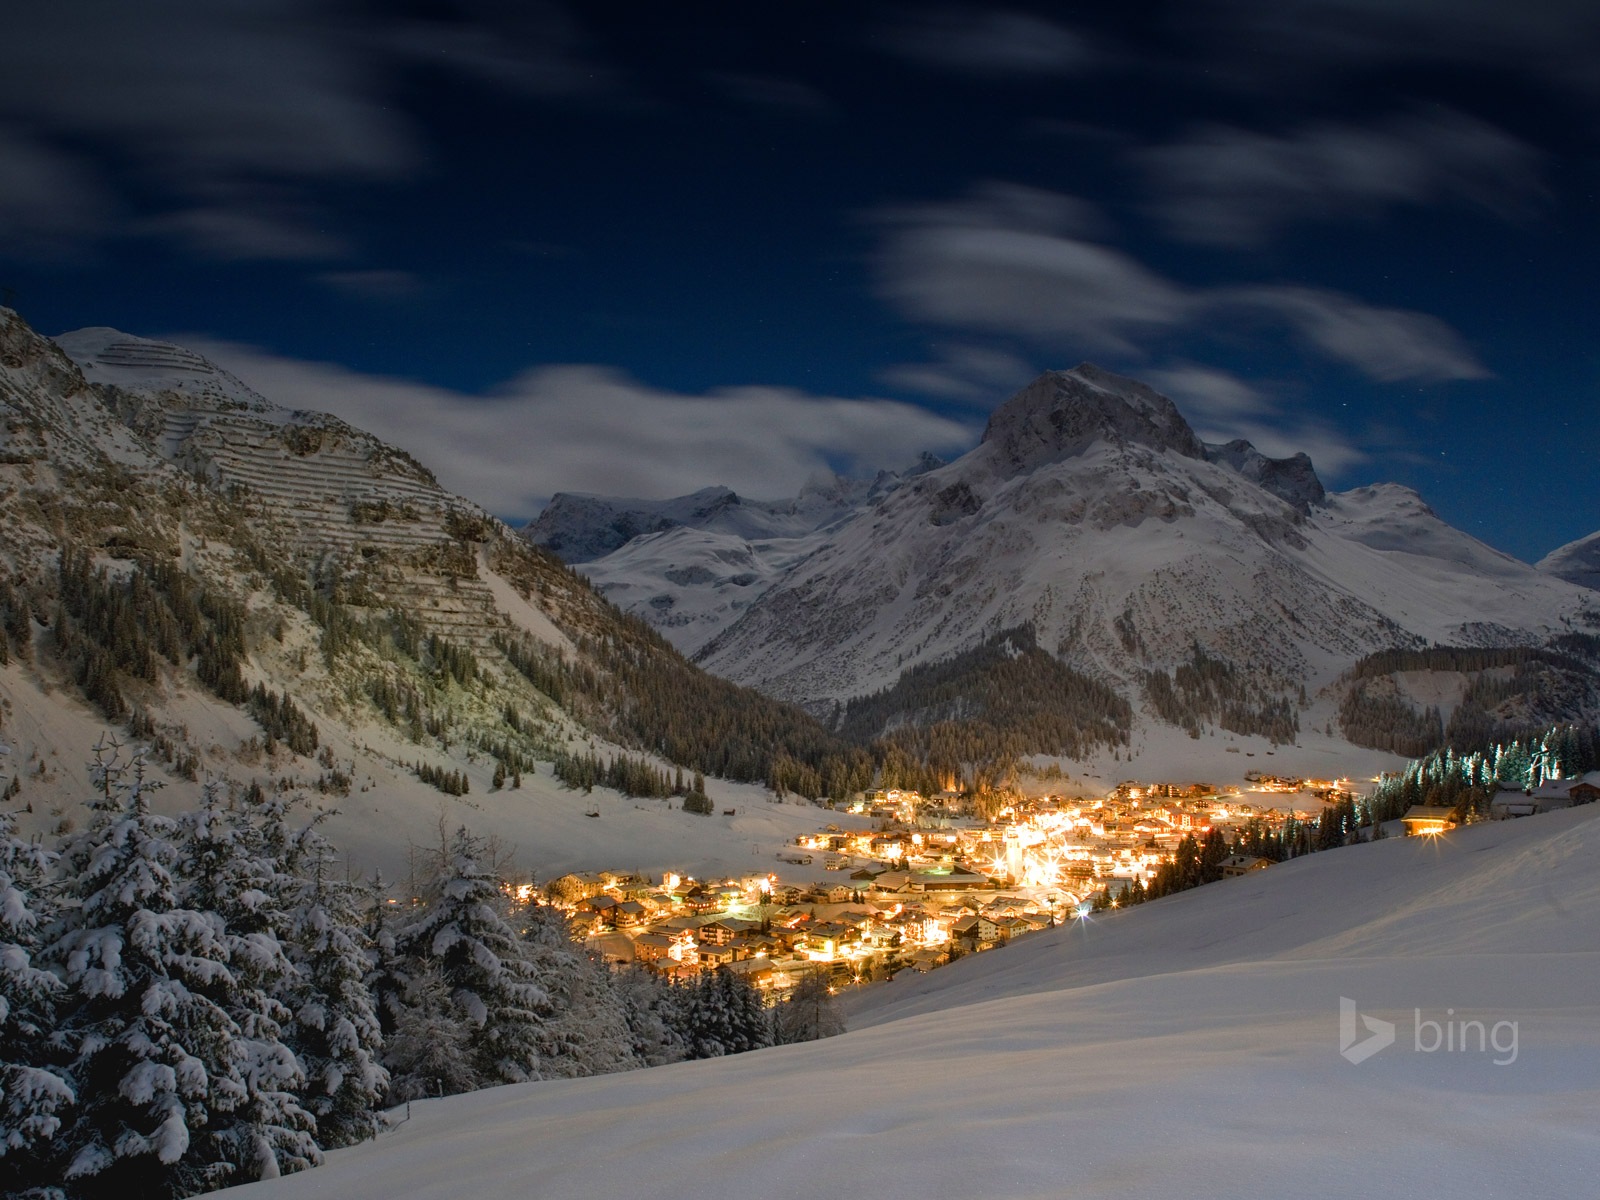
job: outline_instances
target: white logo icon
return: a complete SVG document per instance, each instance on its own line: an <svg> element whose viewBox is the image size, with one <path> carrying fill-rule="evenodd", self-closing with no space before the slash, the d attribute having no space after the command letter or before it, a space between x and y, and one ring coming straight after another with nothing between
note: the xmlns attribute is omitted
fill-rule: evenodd
<svg viewBox="0 0 1600 1200"><path fill-rule="evenodd" d="M1340 996L1340 1054L1353 1064L1359 1064L1391 1045L1396 1041L1396 1027L1394 1023L1358 1013L1356 1002L1351 998ZM1370 1035L1358 1042L1357 1020L1358 1016Z"/></svg>

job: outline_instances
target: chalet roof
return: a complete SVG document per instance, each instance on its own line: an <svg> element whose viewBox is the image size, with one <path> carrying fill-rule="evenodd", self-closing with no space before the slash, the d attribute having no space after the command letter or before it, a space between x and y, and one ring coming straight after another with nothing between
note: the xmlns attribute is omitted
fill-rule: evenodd
<svg viewBox="0 0 1600 1200"><path fill-rule="evenodd" d="M1264 857L1245 854L1234 854L1223 860L1219 865L1224 868L1231 867L1249 867L1257 863L1266 863L1271 864L1273 860ZM1446 809L1446 813L1452 810Z"/></svg>
<svg viewBox="0 0 1600 1200"><path fill-rule="evenodd" d="M917 874L912 877L911 884L924 890L959 890L988 888L989 880L981 875L963 872L952 872L948 874Z"/></svg>
<svg viewBox="0 0 1600 1200"><path fill-rule="evenodd" d="M724 917L713 919L700 924L698 928L703 929L720 928L733 933L739 933L759 928L761 922L739 918Z"/></svg>
<svg viewBox="0 0 1600 1200"><path fill-rule="evenodd" d="M1405 813L1402 820L1413 820L1418 819L1427 820L1448 819L1452 817L1455 810L1451 806L1435 805L1413 805Z"/></svg>

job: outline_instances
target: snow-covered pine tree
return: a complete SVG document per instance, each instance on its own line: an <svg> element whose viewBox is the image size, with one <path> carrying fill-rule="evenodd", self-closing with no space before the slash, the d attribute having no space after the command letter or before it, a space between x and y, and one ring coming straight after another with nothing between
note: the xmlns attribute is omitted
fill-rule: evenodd
<svg viewBox="0 0 1600 1200"><path fill-rule="evenodd" d="M550 1012L550 998L537 980L523 943L507 919L507 901L491 865L488 844L462 827L440 852L435 873L422 892L426 907L398 938L398 947L407 958L418 963L433 961L443 978L458 1018L471 1027L469 1063L481 1086L531 1079L538 1057L541 1026Z"/></svg>
<svg viewBox="0 0 1600 1200"><path fill-rule="evenodd" d="M390 1100L402 1101L463 1093L484 1086L472 1067L470 1048L472 1026L463 1020L451 998L450 991L436 963L416 964L410 988L408 1004L397 1010L396 1027L385 1041L384 1062L390 1076Z"/></svg>
<svg viewBox="0 0 1600 1200"><path fill-rule="evenodd" d="M286 821L283 804L277 797L247 811L229 810L224 787L209 781L202 789L200 806L179 818L179 900L185 908L221 917L230 963L229 985L209 992L237 1023L247 1097L223 1117L211 1121L196 1145L203 1160L214 1164L215 1185L276 1177L284 1171L302 1170L321 1161L313 1117L296 1094L306 1086L304 1070L285 1039L292 1014L284 1001L296 984L296 972L282 944L288 923L284 900L293 880L287 870Z"/></svg>
<svg viewBox="0 0 1600 1200"><path fill-rule="evenodd" d="M380 1064L384 1041L373 999L364 979L370 967L370 944L362 924L367 891L360 885L331 878L333 849L313 827L300 834L298 859L305 873L292 914L290 952L298 968L291 1041L306 1072L305 1104L317 1118L318 1141L325 1149L346 1146L373 1136L378 1128L377 1109L388 1087L388 1074Z"/></svg>
<svg viewBox="0 0 1600 1200"><path fill-rule="evenodd" d="M630 966L613 973L613 982L621 997L630 1034L633 1055L643 1066L657 1066L682 1060L687 1054L686 1034L688 989L674 986L641 967Z"/></svg>
<svg viewBox="0 0 1600 1200"><path fill-rule="evenodd" d="M226 930L219 915L182 908L173 876L178 857L175 821L151 812L146 795L154 788L137 756L128 767L118 763L116 747L100 745L90 771L97 790L89 827L65 843L61 861L62 906L43 956L67 987L53 1042L64 1055L77 1098L71 1121L58 1134L63 1181L78 1198L171 1197L207 1189L219 1164L205 1160L193 1141L212 1121L221 1122L249 1100L239 1028L216 996L226 997L233 987Z"/></svg>
<svg viewBox="0 0 1600 1200"><path fill-rule="evenodd" d="M632 1040L624 1001L606 965L571 942L565 914L551 905L529 904L522 912L526 950L540 983L551 997L551 1012L540 1027L535 1075L540 1078L568 1078L630 1070L642 1065L632 1052Z"/></svg>
<svg viewBox="0 0 1600 1200"><path fill-rule="evenodd" d="M364 925L367 948L367 966L363 981L372 998L382 1036L386 1039L393 1035L406 1008L406 996L410 988L406 962L398 947L398 937L400 930L399 907L388 894L382 876L378 872L366 890L366 917Z"/></svg>
<svg viewBox="0 0 1600 1200"><path fill-rule="evenodd" d="M687 1007L687 1035L690 1059L718 1057L770 1046L772 1042L771 1025L760 997L747 979L735 972L719 969L698 978L691 991Z"/></svg>
<svg viewBox="0 0 1600 1200"><path fill-rule="evenodd" d="M39 931L48 911L44 902L46 880L55 855L17 836L14 814L0 811L0 1170L17 1180L50 1178L41 1170L49 1142L74 1098L69 1083L46 1063L44 1036L55 1022L55 1004L62 987L55 975L32 965L39 948Z"/></svg>
<svg viewBox="0 0 1600 1200"><path fill-rule="evenodd" d="M791 1044L834 1036L845 1032L845 1024L834 1005L826 977L822 972L813 971L803 977L787 1001L777 1006L772 1012L773 1039L776 1044Z"/></svg>

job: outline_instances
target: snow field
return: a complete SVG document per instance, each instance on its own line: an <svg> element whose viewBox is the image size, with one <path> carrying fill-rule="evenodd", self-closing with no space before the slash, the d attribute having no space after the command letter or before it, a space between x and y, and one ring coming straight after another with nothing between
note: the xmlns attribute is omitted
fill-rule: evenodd
<svg viewBox="0 0 1600 1200"><path fill-rule="evenodd" d="M1581 810L1462 830L1440 841L1400 840L1316 855L1079 926L1058 929L858 997L849 1035L818 1043L581 1081L513 1086L413 1107L410 1121L314 1171L254 1187L261 1197L605 1197L796 1198L830 1194L884 1197L1335 1197L1592 1196L1600 1179L1600 1001L1596 919L1600 917L1600 820ZM1516 1055L1418 1049L1416 1010L1425 1022L1515 1022ZM1396 1042L1357 1066L1340 1056L1339 997L1396 1026Z"/></svg>

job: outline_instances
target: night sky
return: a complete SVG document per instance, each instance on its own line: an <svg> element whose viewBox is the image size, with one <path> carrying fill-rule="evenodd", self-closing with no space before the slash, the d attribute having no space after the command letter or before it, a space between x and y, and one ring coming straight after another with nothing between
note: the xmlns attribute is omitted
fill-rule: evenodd
<svg viewBox="0 0 1600 1200"><path fill-rule="evenodd" d="M1231 0L1048 6L500 2L351 4L256 0L50 0L9 11L0 40L0 290L43 333L102 324L193 345L281 403L329 409L415 452L450 485L510 519L527 519L554 490L666 496L721 482L758 498L790 495L822 467L862 473L972 446L990 409L1039 371L1092 360L1167 391L1208 441L1244 435L1273 455L1306 449L1331 488L1390 480L1416 487L1445 519L1526 560L1600 527L1600 6L1589 0Z"/></svg>

